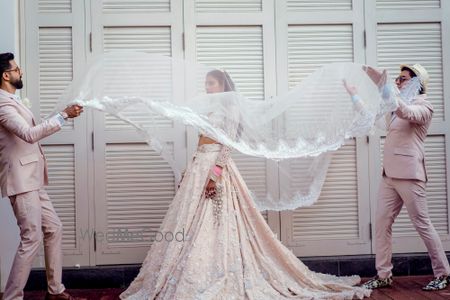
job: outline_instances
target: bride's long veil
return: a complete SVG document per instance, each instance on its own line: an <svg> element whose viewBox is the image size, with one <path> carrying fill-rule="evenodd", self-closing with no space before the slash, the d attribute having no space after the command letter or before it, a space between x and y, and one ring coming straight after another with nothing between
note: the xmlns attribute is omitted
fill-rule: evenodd
<svg viewBox="0 0 450 300"><path fill-rule="evenodd" d="M310 75L288 93L262 101L249 99L236 91L205 95L203 88L206 75L214 68L167 57L136 52L110 52L97 58L79 82L73 82L62 96L55 110L60 110L69 103L80 103L84 106L104 111L132 125L140 132L151 147L165 158L179 177L180 165L173 157L165 141L161 124L176 123L187 125L176 127L182 130L191 127L244 154L277 161L280 184L277 192L254 200L260 210L284 210L312 204L317 200L326 175L332 152L340 148L347 139L369 134L377 121L387 112L395 110L398 91L390 85L391 80L385 76L375 77L368 74L362 65L350 63L338 63L325 66ZM362 102L355 106L343 86L343 79L357 87ZM185 81L186 89L176 79L182 77ZM295 181L291 177L292 172L296 172ZM238 88L240 82L233 82Z"/></svg>

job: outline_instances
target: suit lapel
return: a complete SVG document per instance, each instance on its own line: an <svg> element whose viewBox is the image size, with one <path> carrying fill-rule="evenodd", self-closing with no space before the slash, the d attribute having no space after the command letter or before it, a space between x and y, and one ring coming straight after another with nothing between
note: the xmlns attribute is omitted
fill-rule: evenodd
<svg viewBox="0 0 450 300"><path fill-rule="evenodd" d="M30 109L24 105L20 100L18 103L17 101L18 106L20 107L28 113L32 120L33 125L35 125L34 116ZM14 101L13 99L12 101Z"/></svg>
<svg viewBox="0 0 450 300"><path fill-rule="evenodd" d="M23 111L27 114L28 114L31 119L33 127L34 125L35 127L35 122L33 113L20 101L17 101L8 97L1 97L3 102L11 103L15 105L19 110Z"/></svg>
<svg viewBox="0 0 450 300"><path fill-rule="evenodd" d="M393 122L397 117L396 113L394 112L392 112L389 125L391 125Z"/></svg>

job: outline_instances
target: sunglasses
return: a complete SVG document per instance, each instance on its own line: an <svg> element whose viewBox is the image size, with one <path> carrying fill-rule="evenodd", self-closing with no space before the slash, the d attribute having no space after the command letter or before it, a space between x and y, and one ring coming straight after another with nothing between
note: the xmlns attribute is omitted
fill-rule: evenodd
<svg viewBox="0 0 450 300"><path fill-rule="evenodd" d="M13 69L6 70L3 72L15 72L20 73L21 70L19 66L17 66L17 67Z"/></svg>
<svg viewBox="0 0 450 300"><path fill-rule="evenodd" d="M399 77L395 78L395 81L399 81L399 83L402 83L410 79L403 77L405 76L397 76Z"/></svg>

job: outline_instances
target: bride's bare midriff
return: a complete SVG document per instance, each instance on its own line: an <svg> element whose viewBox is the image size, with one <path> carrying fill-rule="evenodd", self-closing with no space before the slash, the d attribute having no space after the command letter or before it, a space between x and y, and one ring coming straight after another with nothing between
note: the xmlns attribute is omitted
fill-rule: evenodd
<svg viewBox="0 0 450 300"><path fill-rule="evenodd" d="M202 135L200 135L199 138L198 146L200 146L204 144L215 144L218 142L206 136Z"/></svg>

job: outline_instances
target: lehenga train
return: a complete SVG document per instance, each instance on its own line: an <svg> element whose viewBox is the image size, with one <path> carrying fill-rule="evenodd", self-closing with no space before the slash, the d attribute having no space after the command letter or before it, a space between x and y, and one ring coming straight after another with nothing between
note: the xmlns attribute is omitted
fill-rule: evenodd
<svg viewBox="0 0 450 300"><path fill-rule="evenodd" d="M120 295L121 299L195 299L208 300L253 299L258 300L271 299L361 299L370 295L370 290L354 286L360 282L359 276L340 277L314 272L310 270L276 238L261 214L255 206L251 195L234 162L229 158L220 180L222 187L222 212L219 216L219 223L215 222L214 202L205 198L204 193L209 171L214 164L221 148L220 144L207 144L199 146L161 226L160 232L184 233L183 239L178 238L171 241L155 241L152 245L138 275L127 290Z"/></svg>

